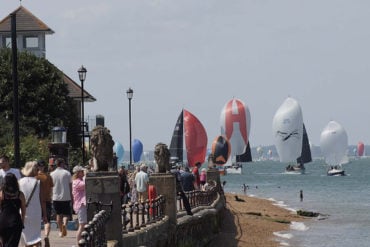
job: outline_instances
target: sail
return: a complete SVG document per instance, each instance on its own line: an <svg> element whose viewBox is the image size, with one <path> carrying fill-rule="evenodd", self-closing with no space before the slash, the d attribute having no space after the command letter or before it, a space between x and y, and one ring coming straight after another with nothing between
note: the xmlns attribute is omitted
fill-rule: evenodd
<svg viewBox="0 0 370 247"><path fill-rule="evenodd" d="M364 154L364 143L360 141L359 143L358 141L357 148L357 155L359 156L363 156Z"/></svg>
<svg viewBox="0 0 370 247"><path fill-rule="evenodd" d="M205 161L207 149L207 134L205 129L201 122L193 114L186 110L183 110L183 114L184 120L183 119L184 127L185 142L188 164L189 167L193 167L199 161L202 165Z"/></svg>
<svg viewBox="0 0 370 247"><path fill-rule="evenodd" d="M133 159L134 163L140 162L141 158L143 151L143 145L141 141L137 139L135 139L133 140L132 149Z"/></svg>
<svg viewBox="0 0 370 247"><path fill-rule="evenodd" d="M245 151L249 151L246 148L249 142L250 125L251 119L249 110L247 106L241 100L237 99L232 99L226 103L221 112L220 120L221 130L221 135L224 135L229 141L231 145L231 150L232 156L238 155L242 155Z"/></svg>
<svg viewBox="0 0 370 247"><path fill-rule="evenodd" d="M177 163L178 162L182 163L183 161L183 112L182 110L177 120L173 133L169 149L170 153L170 161L173 162Z"/></svg>
<svg viewBox="0 0 370 247"><path fill-rule="evenodd" d="M291 162L295 161L301 155L302 149L303 123L303 118L301 108L299 104L294 98L288 97L282 104L278 109L274 116L272 125L273 135L277 152L279 156L281 162Z"/></svg>
<svg viewBox="0 0 370 247"><path fill-rule="evenodd" d="M346 158L346 152L348 145L348 137L346 132L344 128L340 124L335 121L330 121L326 126L321 133L320 140L320 146L326 162L329 165L333 166L342 164Z"/></svg>
<svg viewBox="0 0 370 247"><path fill-rule="evenodd" d="M113 148L113 152L116 153L117 161L117 165L122 163L123 162L124 154L124 149L121 143L117 141L115 141L114 144Z"/></svg>
<svg viewBox="0 0 370 247"><path fill-rule="evenodd" d="M300 164L304 164L308 163L312 161L311 151L309 142L308 135L306 131L305 125L303 123L303 129L302 146L302 150L301 155L298 159L297 157L297 163Z"/></svg>
<svg viewBox="0 0 370 247"><path fill-rule="evenodd" d="M249 141L246 147L244 153L240 155L236 155L236 162L250 162L252 161L252 157L250 147Z"/></svg>
<svg viewBox="0 0 370 247"><path fill-rule="evenodd" d="M213 140L212 145L212 149L211 147L213 157L214 159L213 163L220 165L224 165L228 160L229 159L231 150L231 146L227 138L221 135L222 136L218 136Z"/></svg>

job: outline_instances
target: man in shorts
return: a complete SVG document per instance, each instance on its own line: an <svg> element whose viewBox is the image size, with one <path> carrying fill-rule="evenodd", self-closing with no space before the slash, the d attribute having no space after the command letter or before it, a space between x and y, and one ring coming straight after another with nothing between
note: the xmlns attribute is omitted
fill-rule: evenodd
<svg viewBox="0 0 370 247"><path fill-rule="evenodd" d="M45 247L50 247L49 238L50 229L50 225L52 209L52 198L53 182L52 178L48 172L47 173L47 168L48 168L44 160L39 160L38 163L38 170L39 168L38 174L36 177L40 182L40 193L41 201L44 205L45 203L46 211L46 217L47 221L44 224L44 235Z"/></svg>
<svg viewBox="0 0 370 247"><path fill-rule="evenodd" d="M63 158L58 158L55 162L56 169L50 174L53 180L54 187L53 188L53 194L52 196L53 204L56 214L56 220L58 225L59 231L59 236L63 237L67 235L67 228L68 218L71 214L71 203L72 193L71 174L68 170L64 169L66 164Z"/></svg>

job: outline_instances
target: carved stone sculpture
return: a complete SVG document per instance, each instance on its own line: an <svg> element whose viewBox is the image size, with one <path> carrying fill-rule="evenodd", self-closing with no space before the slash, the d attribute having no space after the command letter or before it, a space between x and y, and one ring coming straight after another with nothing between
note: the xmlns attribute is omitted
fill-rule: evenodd
<svg viewBox="0 0 370 247"><path fill-rule="evenodd" d="M169 160L170 160L170 153L168 148L166 144L160 143L158 143L155 147L154 153L154 157L156 162L158 166L158 172L161 173L165 173L166 171L170 171L171 168Z"/></svg>
<svg viewBox="0 0 370 247"><path fill-rule="evenodd" d="M91 149L94 162L93 161L93 166L92 171L108 171L108 167L112 167L113 163L113 148L114 142L111 135L109 130L105 127L98 125L92 130L91 139Z"/></svg>

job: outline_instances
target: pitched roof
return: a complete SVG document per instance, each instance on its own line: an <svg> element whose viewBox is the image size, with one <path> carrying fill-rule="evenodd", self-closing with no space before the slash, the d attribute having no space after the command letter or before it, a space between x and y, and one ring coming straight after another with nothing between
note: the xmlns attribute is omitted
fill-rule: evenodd
<svg viewBox="0 0 370 247"><path fill-rule="evenodd" d="M47 34L52 34L55 32L38 18L32 14L29 10L22 6L21 6L12 12L12 14L16 13L16 28L18 32L40 31L44 32ZM11 16L9 15L0 21L0 33L7 33L11 32Z"/></svg>
<svg viewBox="0 0 370 247"><path fill-rule="evenodd" d="M69 92L69 96L73 98L76 98L81 99L81 88L77 83L64 73L62 71L63 75L63 80L67 85ZM89 93L84 89L84 101L87 102L93 102L97 100Z"/></svg>

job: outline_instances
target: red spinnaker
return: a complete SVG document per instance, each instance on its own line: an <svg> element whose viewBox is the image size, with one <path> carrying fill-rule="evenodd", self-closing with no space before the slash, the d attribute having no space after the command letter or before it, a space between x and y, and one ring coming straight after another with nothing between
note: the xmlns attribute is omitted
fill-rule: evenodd
<svg viewBox="0 0 370 247"><path fill-rule="evenodd" d="M188 164L189 167L194 167L197 162L200 162L202 165L205 161L206 154L207 148L207 134L205 129L202 124L193 114L188 111L184 109L183 111L184 127L185 144L186 148Z"/></svg>

